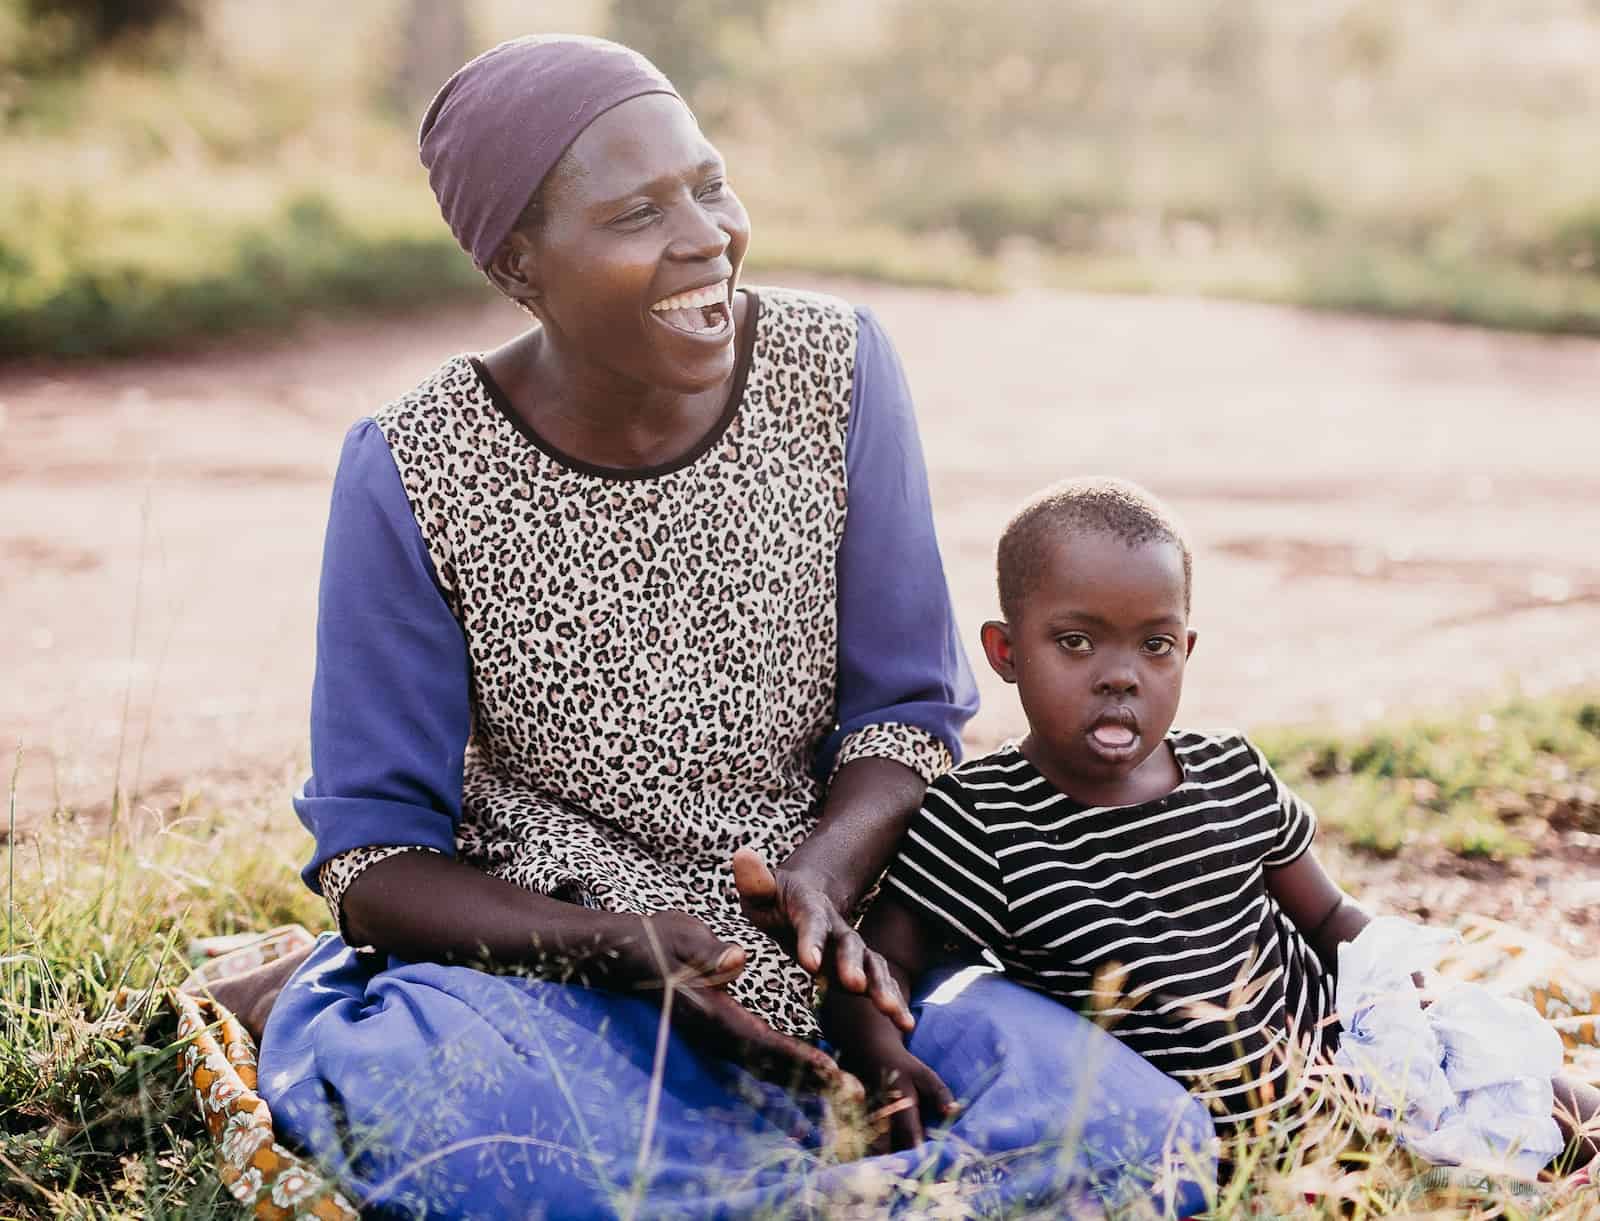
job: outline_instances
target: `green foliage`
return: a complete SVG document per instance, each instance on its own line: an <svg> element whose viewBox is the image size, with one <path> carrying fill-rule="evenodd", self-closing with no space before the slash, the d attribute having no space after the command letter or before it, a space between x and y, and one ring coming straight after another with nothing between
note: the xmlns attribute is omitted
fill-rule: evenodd
<svg viewBox="0 0 1600 1221"><path fill-rule="evenodd" d="M106 46L121 38L166 26L181 24L191 19L191 0L24 0L23 7L28 19L37 22L60 21L68 23L80 31L80 41L91 49Z"/></svg>
<svg viewBox="0 0 1600 1221"><path fill-rule="evenodd" d="M413 307L416 302L484 297L488 287L443 228L422 234L368 232L346 219L327 198L313 191L292 196L264 221L241 224L230 232L212 232L198 250L183 217L164 216L135 253L76 258L69 248L51 270L36 263L26 250L0 242L0 358L30 356L76 357L131 354L254 328L285 327L309 312L379 311ZM155 257L154 243L169 243L166 261Z"/></svg>
<svg viewBox="0 0 1600 1221"><path fill-rule="evenodd" d="M1013 0L978 11L960 0L900 0L868 6L856 29L823 49L823 67L794 53L762 78L761 106L781 121L736 112L728 120L786 148L827 149L832 179L848 185L836 212L842 222L954 233L998 266L998 278L1094 289L1199 292L1547 331L1600 331L1595 216L1600 177L1580 151L1600 110L1600 79L1552 47L1600 45L1600 11L1581 0L1546 0L1511 23L1501 5L1428 0L1421 4L1266 5L1242 0L1107 5L1093 0ZM740 178L757 216L785 204L792 177L770 196Z"/></svg>
<svg viewBox="0 0 1600 1221"><path fill-rule="evenodd" d="M707 83L725 80L736 73L739 59L757 50L766 34L778 0L680 0L667 6L655 0L611 0L608 35L648 56L668 77L686 98L695 99Z"/></svg>
<svg viewBox="0 0 1600 1221"><path fill-rule="evenodd" d="M1280 730L1262 736L1262 746L1283 776L1317 808L1324 827L1356 846L1385 857L1412 850L1446 851L1468 857L1507 858L1548 846L1550 835L1571 831L1600 834L1600 704L1592 693L1545 699L1516 698L1475 715L1452 714L1375 727L1350 736L1319 730Z"/></svg>
<svg viewBox="0 0 1600 1221"><path fill-rule="evenodd" d="M0 62L8 62L26 73L76 68L105 51L163 30L184 28L194 20L193 0L0 0L10 12L5 18L19 30L7 52L0 52Z"/></svg>

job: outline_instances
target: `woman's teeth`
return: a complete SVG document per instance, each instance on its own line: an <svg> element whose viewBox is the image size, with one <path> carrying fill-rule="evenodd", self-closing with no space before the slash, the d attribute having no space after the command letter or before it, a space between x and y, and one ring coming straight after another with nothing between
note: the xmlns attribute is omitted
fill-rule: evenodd
<svg viewBox="0 0 1600 1221"><path fill-rule="evenodd" d="M728 281L721 281L713 285L668 297L656 302L651 308L651 312L660 312L707 307L727 303Z"/></svg>
<svg viewBox="0 0 1600 1221"><path fill-rule="evenodd" d="M726 329L730 320L728 305L728 280L716 284L665 298L651 306L651 312L673 328L691 334L717 334Z"/></svg>

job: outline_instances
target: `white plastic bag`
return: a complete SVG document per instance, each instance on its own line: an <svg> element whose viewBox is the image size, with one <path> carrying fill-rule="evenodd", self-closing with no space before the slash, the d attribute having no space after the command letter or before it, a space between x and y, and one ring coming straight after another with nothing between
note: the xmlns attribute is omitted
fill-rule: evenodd
<svg viewBox="0 0 1600 1221"><path fill-rule="evenodd" d="M1455 1090L1465 1092L1524 1077L1552 1078L1562 1070L1564 1051L1559 1035L1528 1003L1495 994L1479 985L1461 981L1441 993L1426 1013L1442 1047L1444 1072Z"/></svg>
<svg viewBox="0 0 1600 1221"><path fill-rule="evenodd" d="M1402 1138L1409 1148L1430 1162L1440 1165L1457 1165L1531 1179L1565 1148L1565 1142L1553 1118L1554 1094L1549 1078L1524 1077L1482 1087L1464 1093L1462 1103L1434 1131L1402 1130Z"/></svg>
<svg viewBox="0 0 1600 1221"><path fill-rule="evenodd" d="M1456 1103L1457 1097L1442 1068L1443 1052L1408 975L1406 984L1411 997L1386 996L1359 1009L1344 1029L1334 1059L1335 1064L1356 1074L1362 1091L1373 1099L1380 1117L1415 1124L1431 1130Z"/></svg>
<svg viewBox="0 0 1600 1221"><path fill-rule="evenodd" d="M1381 916L1373 919L1354 940L1340 944L1336 1001L1343 1031L1333 1062L1355 1073L1362 1090L1374 1099L1380 1117L1435 1127L1457 1098L1442 1069L1442 1050L1424 1011L1412 975L1433 965L1456 934L1421 926L1397 917Z"/></svg>
<svg viewBox="0 0 1600 1221"><path fill-rule="evenodd" d="M1425 1009L1411 975L1432 967L1456 935L1393 917L1378 917L1352 941L1339 946L1338 1007L1343 1031L1333 1061L1354 1073L1359 1087L1371 1096L1381 1117L1395 1121L1402 1142L1430 1162L1531 1177L1564 1146L1553 1118L1552 1077L1560 1071L1563 1054L1559 1036L1530 1005L1494 995L1476 984L1451 983Z"/></svg>

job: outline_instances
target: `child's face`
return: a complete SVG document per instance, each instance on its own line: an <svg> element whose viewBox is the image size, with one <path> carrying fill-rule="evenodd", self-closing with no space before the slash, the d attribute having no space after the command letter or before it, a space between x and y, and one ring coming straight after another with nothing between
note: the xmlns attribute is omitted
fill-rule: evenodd
<svg viewBox="0 0 1600 1221"><path fill-rule="evenodd" d="M1036 587L1026 595L1011 622L985 624L984 645L991 664L1002 677L1015 683L1030 727L1028 753L1049 777L1076 798L1095 804L1129 804L1169 790L1173 765L1165 750L1156 756L1178 708L1186 662L1195 638L1186 625L1182 555L1177 545L1157 541L1131 546L1108 534L1088 531L1054 544L1044 557Z"/></svg>

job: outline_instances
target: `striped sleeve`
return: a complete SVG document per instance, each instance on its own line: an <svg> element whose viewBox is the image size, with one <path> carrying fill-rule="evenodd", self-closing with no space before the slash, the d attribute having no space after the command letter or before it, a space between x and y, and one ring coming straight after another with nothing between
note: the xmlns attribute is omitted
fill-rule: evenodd
<svg viewBox="0 0 1600 1221"><path fill-rule="evenodd" d="M1010 944L1008 909L998 864L990 846L986 826L969 810L961 784L953 774L945 774L931 784L884 881L909 907L947 931L958 941L993 950Z"/></svg>
<svg viewBox="0 0 1600 1221"><path fill-rule="evenodd" d="M1311 847L1317 830L1317 818L1312 807L1297 795L1280 779L1257 747L1251 742L1249 748L1256 763L1270 787L1279 811L1277 832L1262 864L1269 868L1278 868L1292 863Z"/></svg>

